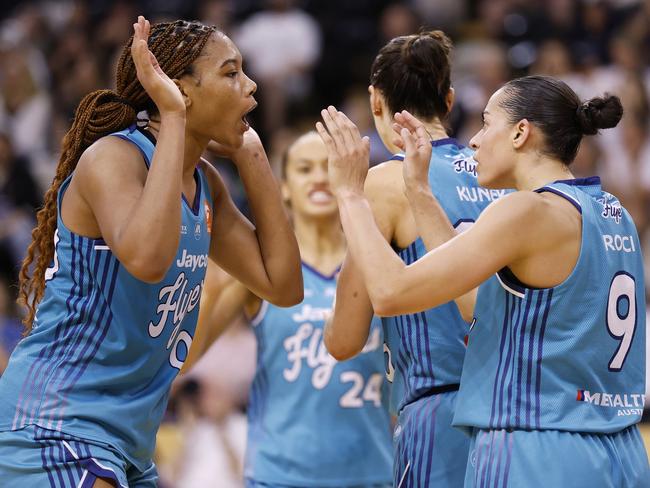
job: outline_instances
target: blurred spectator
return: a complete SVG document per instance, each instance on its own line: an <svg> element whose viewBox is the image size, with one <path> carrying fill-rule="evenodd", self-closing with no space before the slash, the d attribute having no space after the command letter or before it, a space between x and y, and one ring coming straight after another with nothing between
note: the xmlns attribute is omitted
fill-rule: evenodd
<svg viewBox="0 0 650 488"><path fill-rule="evenodd" d="M220 30L228 35L232 35L234 7L231 0L203 0L199 6L199 18L204 24L217 26Z"/></svg>
<svg viewBox="0 0 650 488"><path fill-rule="evenodd" d="M296 7L294 0L266 0L267 9L253 15L245 21L234 34L234 40L242 53L247 70L254 80L258 83L262 114L262 125L266 134L287 123L288 104L303 101L312 90L312 72L321 50L320 30L316 21L306 12Z"/></svg>
<svg viewBox="0 0 650 488"><path fill-rule="evenodd" d="M480 129L482 112L490 96L510 78L510 68L507 62L506 50L503 45L497 42L484 40L460 43L456 46L452 54L452 85L455 89L455 103L451 116L459 126L453 128L457 138L462 142L467 143L474 134Z"/></svg>
<svg viewBox="0 0 650 488"><path fill-rule="evenodd" d="M0 269L14 281L17 279L17 270L31 239L31 231L35 223L35 213L42 203L41 191L31 174L29 161L24 157L14 154L13 148L8 135L0 132L0 262L4 262L8 268Z"/></svg>
<svg viewBox="0 0 650 488"><path fill-rule="evenodd" d="M0 55L0 130L4 131L9 137L17 155L28 158L38 175L47 180L52 173L53 169L48 167L50 162L48 150L49 123L51 115L51 105L49 93L38 84L30 63L30 59L40 59L39 55L33 55L33 50L24 48L3 51Z"/></svg>
<svg viewBox="0 0 650 488"><path fill-rule="evenodd" d="M232 399L232 404L237 407L244 407L247 403L249 389L255 372L256 362L256 342L254 334L246 322L243 320L228 328L222 335L188 373L179 380L182 384L184 379L190 379L198 381L203 385L207 395L213 395L216 391Z"/></svg>
<svg viewBox="0 0 650 488"><path fill-rule="evenodd" d="M17 308L15 305L15 293L13 293L8 280L0 275L0 376L7 365L8 358L11 353L21 338L23 328L19 318Z"/></svg>
<svg viewBox="0 0 650 488"><path fill-rule="evenodd" d="M181 382L174 392L173 404L176 415L176 422L171 432L175 431L177 435L170 435L169 425L162 429L163 436L159 436L157 449L169 453L165 458L158 457L159 468L163 482L178 488L189 488L213 486L223 488L242 488L244 484L243 479L243 466L245 450L246 428L246 417L235 405L233 399L226 391L208 390L198 381L190 379ZM172 445L165 446L165 441L171 441Z"/></svg>
<svg viewBox="0 0 650 488"><path fill-rule="evenodd" d="M384 43L379 34L378 24L381 13L390 4L404 2L395 2L388 0L330 0L325 2L320 0L307 1L307 10L319 21L323 34L323 52L315 73L314 94L318 110L330 104L339 106L349 87L359 84L367 85L372 61L378 50Z"/></svg>
<svg viewBox="0 0 650 488"><path fill-rule="evenodd" d="M222 488L243 488L243 469L247 423L245 415L236 409L232 399L227 393L213 390L212 394L208 394L203 390L198 382L190 381L182 386L184 393L179 403L179 415L186 447L176 483L177 488L192 488L200 486L218 486Z"/></svg>
<svg viewBox="0 0 650 488"><path fill-rule="evenodd" d="M394 3L387 6L382 12L379 21L380 36L381 36L380 42L381 46L396 37L408 35L418 31L423 24L417 16L414 10L405 4L399 3Z"/></svg>

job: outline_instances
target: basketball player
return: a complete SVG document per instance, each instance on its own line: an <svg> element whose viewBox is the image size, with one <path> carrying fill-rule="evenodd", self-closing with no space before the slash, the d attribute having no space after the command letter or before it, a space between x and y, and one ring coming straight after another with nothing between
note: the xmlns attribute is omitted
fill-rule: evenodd
<svg viewBox="0 0 650 488"><path fill-rule="evenodd" d="M282 195L292 211L294 227L303 262L304 302L289 308L281 308L260 299L235 279L215 296L204 295L196 338L187 366L191 364L218 336L234 317L244 312L251 321L258 345L256 374L251 388L248 415L249 424L245 475L247 487L350 487L391 486L391 458L390 417L382 399L383 367L382 336L379 321L374 321L369 338L360 355L348 361L338 362L328 353L323 343L323 328L326 317L330 314L336 286L336 276L345 253L345 240L341 229L335 197L330 191L327 175L327 151L317 132L310 132L299 138L289 149L283 163ZM208 280L215 278L214 269L209 269Z"/></svg>
<svg viewBox="0 0 650 488"><path fill-rule="evenodd" d="M637 232L629 215L614 196L602 190L599 178L574 179L569 168L582 137L616 125L623 114L619 98L608 95L582 102L566 84L553 78L537 76L512 80L491 97L484 112L484 125L472 140L480 185L495 189L513 187L520 190L490 205L471 228L456 237L435 197L420 190L421 199L429 199L430 217L437 225L440 246L410 266L395 257L375 225L362 189L367 166L367 146L352 123L333 107L322 113L328 130L319 124L318 129L328 146L331 184L337 197L348 244L364 279L376 312L388 315L416 311L443 303L480 285L453 423L471 432L471 449L464 486L534 487L551 486L593 487L644 487L650 484L648 460L636 425L642 414L645 362L645 296L642 260ZM429 163L430 143L424 126L405 111L397 119L407 155L405 163L421 173Z"/></svg>
<svg viewBox="0 0 650 488"><path fill-rule="evenodd" d="M192 341L208 256L266 299L285 306L299 302L302 296L299 257L294 237L259 139L245 121L245 114L255 107L255 84L243 73L241 55L225 34L199 23L180 21L154 25L139 16L130 45L124 49L117 68L117 91L102 90L89 94L80 102L72 127L64 139L62 155L21 274L21 296L29 308L26 337L18 345L0 382L0 476L2 487L155 486L156 472L151 458L157 429L166 406L169 386L183 363ZM247 190L257 225L256 229L236 210L218 173L199 157L212 138L228 149ZM135 128L136 114L144 109L159 116L160 126L143 131Z"/></svg>
<svg viewBox="0 0 650 488"><path fill-rule="evenodd" d="M383 318L388 381L392 382L390 409L399 417L394 434L394 486L422 486L459 487L463 482L469 445L469 438L451 425L465 350L463 340L469 329L456 304L450 301L435 308L419 313ZM392 127L394 113L406 109L415 113L423 120L431 140L432 152L429 172L418 176L428 192L433 191L453 225L460 231L475 221L482 209L505 191L488 192L478 188L472 152L447 135L443 124L452 104L454 93L450 83L450 40L439 30L394 39L381 49L373 64L371 73L370 102L377 130L387 148L394 153L399 152ZM391 244L405 264L417 261L431 246L431 237L426 230L426 214L412 211L408 201L416 195L405 192L404 155L396 154L393 158L370 171L364 190L384 240ZM348 255L339 278L335 314L325 333L326 344L331 353L340 360L351 357L363 348L368 336L373 310L361 275L355 268L353 256ZM471 321L471 310L466 320Z"/></svg>

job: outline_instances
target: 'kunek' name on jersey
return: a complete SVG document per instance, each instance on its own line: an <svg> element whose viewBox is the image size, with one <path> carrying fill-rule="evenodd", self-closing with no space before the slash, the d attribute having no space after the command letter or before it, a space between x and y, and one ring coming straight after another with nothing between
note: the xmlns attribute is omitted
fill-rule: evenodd
<svg viewBox="0 0 650 488"><path fill-rule="evenodd" d="M505 196L507 190L503 189L499 190L474 187L456 186L458 196L461 201L472 202L490 202L496 200L501 197Z"/></svg>
<svg viewBox="0 0 650 488"><path fill-rule="evenodd" d="M194 271L198 268L206 268L208 263L208 255L201 255L189 254L185 248L181 257L176 261L176 265L180 268L191 268L192 271Z"/></svg>

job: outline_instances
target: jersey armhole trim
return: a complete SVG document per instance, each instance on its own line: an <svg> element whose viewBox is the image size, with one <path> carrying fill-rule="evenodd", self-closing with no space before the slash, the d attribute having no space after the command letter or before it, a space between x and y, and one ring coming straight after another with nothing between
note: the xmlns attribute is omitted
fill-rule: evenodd
<svg viewBox="0 0 650 488"><path fill-rule="evenodd" d="M269 304L266 300L262 300L261 306L260 307L258 311L250 320L251 326L256 327L261 323L265 316L268 309Z"/></svg>
<svg viewBox="0 0 650 488"><path fill-rule="evenodd" d="M552 187L545 186L535 190L536 193L550 192L564 198L572 204L578 211L578 212L582 214L582 209L579 201L570 195L556 188Z"/></svg>
<svg viewBox="0 0 650 488"><path fill-rule="evenodd" d="M505 277L501 276L501 272L499 270L495 275L500 284L505 290L514 295L520 298L525 298L525 292L527 290L511 283L506 283Z"/></svg>
<svg viewBox="0 0 650 488"><path fill-rule="evenodd" d="M113 133L108 135L119 138L128 142L136 146L140 152L144 160L144 163L149 170L151 163L147 155L144 150L137 141L132 138L120 133Z"/></svg>

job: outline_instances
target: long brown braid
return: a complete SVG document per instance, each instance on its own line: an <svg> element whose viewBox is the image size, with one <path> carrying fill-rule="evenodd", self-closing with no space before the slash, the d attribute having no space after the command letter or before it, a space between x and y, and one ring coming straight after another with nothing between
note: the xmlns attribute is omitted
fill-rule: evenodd
<svg viewBox="0 0 650 488"><path fill-rule="evenodd" d="M138 80L130 49L133 38L131 37L121 53L116 72L116 90L97 90L85 96L78 105L71 127L63 139L62 150L53 181L45 195L44 204L37 214L37 225L32 232L32 240L21 268L18 302L28 308L24 322L26 335L31 331L37 305L43 297L45 286L45 272L54 257L53 239L57 223L57 197L60 186L74 170L83 151L103 136L123 129L136 122L137 114L140 110L156 111L156 107ZM152 25L148 45L163 71L172 79L177 79L190 72L195 61L211 35L217 31L215 27L204 25L196 21L191 22L180 20Z"/></svg>

